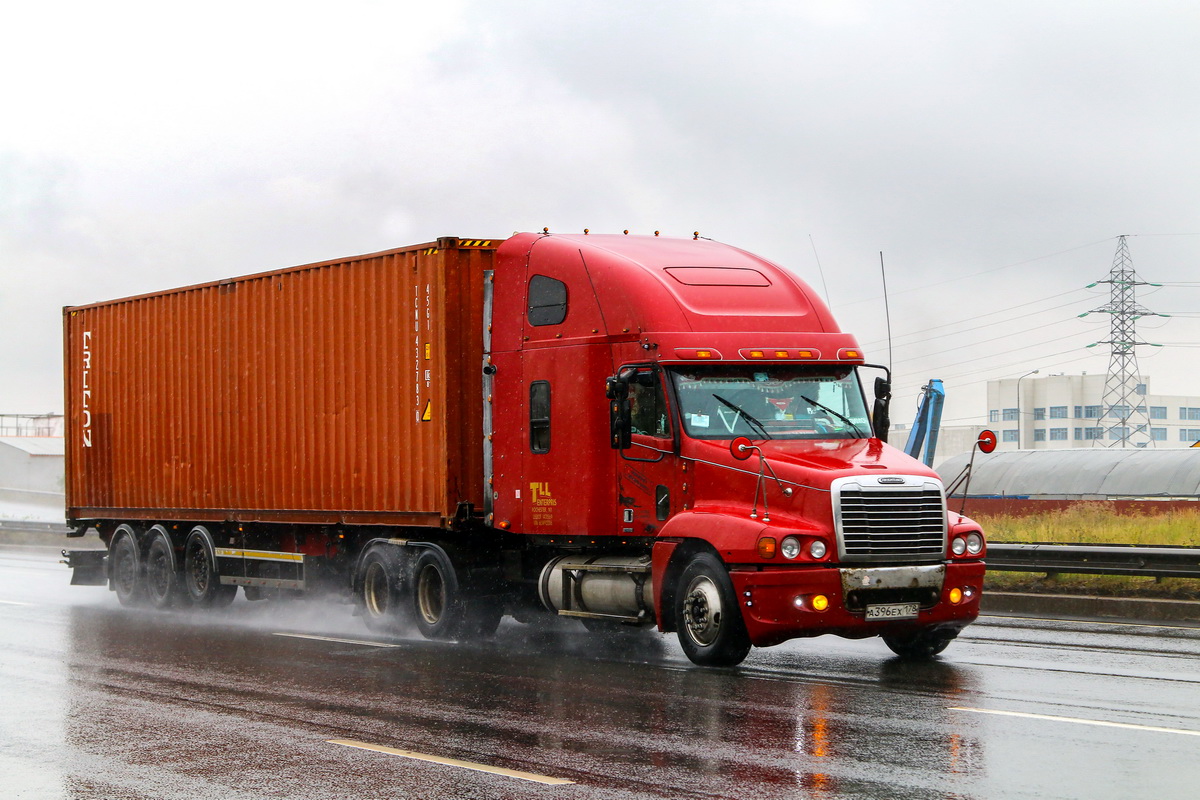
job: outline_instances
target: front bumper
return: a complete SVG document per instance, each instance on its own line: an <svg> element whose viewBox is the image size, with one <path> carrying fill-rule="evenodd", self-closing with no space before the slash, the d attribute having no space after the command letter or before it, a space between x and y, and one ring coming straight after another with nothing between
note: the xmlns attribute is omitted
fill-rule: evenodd
<svg viewBox="0 0 1200 800"><path fill-rule="evenodd" d="M955 633L977 617L985 567L981 560L923 567L865 567L733 568L730 573L751 641L755 646L769 646L794 638L833 634L849 638L864 638L884 633L934 629ZM917 618L891 621L866 620L866 605L911 601L920 603ZM824 611L814 610L810 599L816 595L824 595L830 603ZM957 587L965 594L959 604L950 603L950 592Z"/></svg>

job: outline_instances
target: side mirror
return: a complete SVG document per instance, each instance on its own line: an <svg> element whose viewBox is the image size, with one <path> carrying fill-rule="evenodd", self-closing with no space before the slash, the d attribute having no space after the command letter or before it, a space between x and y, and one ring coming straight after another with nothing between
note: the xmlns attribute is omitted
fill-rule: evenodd
<svg viewBox="0 0 1200 800"><path fill-rule="evenodd" d="M613 449L624 450L631 446L631 434L632 428L631 407L628 395L630 378L636 375L636 370L627 369L606 379L605 395L609 400L610 422L610 444Z"/></svg>
<svg viewBox="0 0 1200 800"><path fill-rule="evenodd" d="M889 410L891 395L891 388L890 381L884 377L876 377L874 386L875 400L873 405L872 420L872 429L875 437L886 443L890 424Z"/></svg>
<svg viewBox="0 0 1200 800"><path fill-rule="evenodd" d="M751 456L755 448L751 440L747 437L743 436L739 436L732 440L730 444L730 451L732 456L738 460L746 460Z"/></svg>

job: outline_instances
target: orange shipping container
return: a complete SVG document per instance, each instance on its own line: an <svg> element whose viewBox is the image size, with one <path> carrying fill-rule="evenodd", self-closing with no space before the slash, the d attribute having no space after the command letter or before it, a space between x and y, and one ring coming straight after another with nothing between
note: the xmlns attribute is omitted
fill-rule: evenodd
<svg viewBox="0 0 1200 800"><path fill-rule="evenodd" d="M484 285L498 241L443 238L434 243L298 267L64 310L67 426L67 519L219 520L306 523L446 525L462 502L483 508L482 374Z"/></svg>

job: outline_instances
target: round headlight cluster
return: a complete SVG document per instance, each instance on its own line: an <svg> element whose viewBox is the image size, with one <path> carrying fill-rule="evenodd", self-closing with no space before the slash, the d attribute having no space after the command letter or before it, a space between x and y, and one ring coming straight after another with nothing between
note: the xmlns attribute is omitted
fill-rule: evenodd
<svg viewBox="0 0 1200 800"><path fill-rule="evenodd" d="M826 544L820 540L815 540L810 544L809 551L810 556L815 559L820 559L824 557L827 552Z"/></svg>
<svg viewBox="0 0 1200 800"><path fill-rule="evenodd" d="M959 556L966 554L977 555L982 552L984 545L984 540L982 535L976 531L963 536L956 537L951 544L951 550L954 555Z"/></svg>
<svg viewBox="0 0 1200 800"><path fill-rule="evenodd" d="M794 559L800 554L801 546L800 540L793 536L788 536L781 541L780 546L780 552L786 559Z"/></svg>

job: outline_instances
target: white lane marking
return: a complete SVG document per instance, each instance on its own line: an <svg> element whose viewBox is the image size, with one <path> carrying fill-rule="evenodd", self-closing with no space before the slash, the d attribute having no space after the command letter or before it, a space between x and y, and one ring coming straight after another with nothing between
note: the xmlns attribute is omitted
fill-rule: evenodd
<svg viewBox="0 0 1200 800"><path fill-rule="evenodd" d="M327 740L328 743L354 748L366 750L475 771L504 776L550 785L562 785L575 784L572 780L547 776L459 760L351 740Z"/></svg>
<svg viewBox="0 0 1200 800"><path fill-rule="evenodd" d="M948 710L1050 721L1145 731L1169 733L1184 735L1200 736L1200 731L1196 730L1179 729L1095 720L1030 713L963 707L950 707Z"/></svg>
<svg viewBox="0 0 1200 800"><path fill-rule="evenodd" d="M393 648L401 646L397 644L365 640L361 640L311 635L283 632L274 632L273 635L294 638L333 642L385 648Z"/></svg>
<svg viewBox="0 0 1200 800"><path fill-rule="evenodd" d="M1104 625L1126 627L1136 627L1175 630L1182 630L1197 631L1199 626L1183 626L1147 623L1082 619L1042 618L1005 615L984 615L980 616L987 616L992 619L1001 620L1012 620L1036 622L1070 623L1092 625Z"/></svg>
<svg viewBox="0 0 1200 800"><path fill-rule="evenodd" d="M0 604L8 605L23 606L32 606L33 604L31 603L14 601L0 600Z"/></svg>

